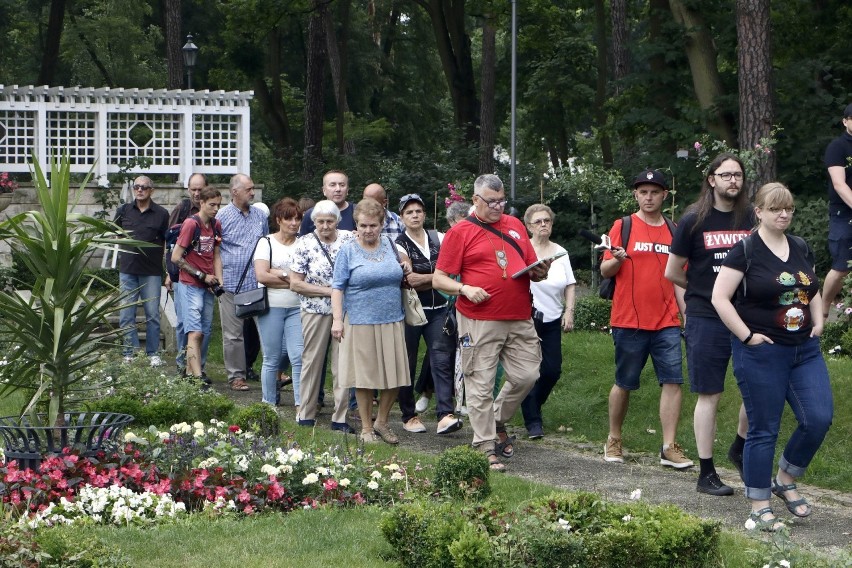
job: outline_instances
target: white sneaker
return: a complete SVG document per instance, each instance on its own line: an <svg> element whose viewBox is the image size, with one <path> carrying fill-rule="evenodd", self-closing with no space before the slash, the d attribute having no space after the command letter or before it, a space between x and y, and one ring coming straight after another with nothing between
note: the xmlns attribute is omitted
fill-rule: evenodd
<svg viewBox="0 0 852 568"><path fill-rule="evenodd" d="M430 398L424 394L418 398L416 402L415 407L416 412L421 413L425 412L428 408L430 400Z"/></svg>
<svg viewBox="0 0 852 568"><path fill-rule="evenodd" d="M426 429L419 417L415 416L408 421L404 423L403 428L407 431L413 433L425 433Z"/></svg>
<svg viewBox="0 0 852 568"><path fill-rule="evenodd" d="M163 361L162 360L158 355L151 355L149 358L150 366L153 367L159 367L163 365Z"/></svg>

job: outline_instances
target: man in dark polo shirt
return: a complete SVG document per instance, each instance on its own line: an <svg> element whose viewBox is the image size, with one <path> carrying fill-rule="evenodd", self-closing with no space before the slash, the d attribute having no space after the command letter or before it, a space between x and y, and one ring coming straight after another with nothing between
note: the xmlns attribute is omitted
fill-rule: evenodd
<svg viewBox="0 0 852 568"><path fill-rule="evenodd" d="M831 269L825 277L822 299L824 316L829 316L831 305L842 288L844 280L849 271L848 263L852 258L852 208L852 103L844 109L842 121L844 128L842 135L832 141L826 149L824 160L829 176L828 190L829 202L829 248L832 259Z"/></svg>
<svg viewBox="0 0 852 568"><path fill-rule="evenodd" d="M146 353L152 366L161 366L162 361L158 354L160 331L159 301L163 279L163 259L165 236L168 229L169 212L152 201L153 184L149 177L141 176L135 179L132 187L134 200L119 207L116 213L115 222L137 240L150 243L150 246L121 252L119 258L120 287L130 303L140 299L144 308L146 323ZM140 348L136 324L137 305L123 308L120 313L120 326L124 331L124 355L126 360L131 359L134 349Z"/></svg>

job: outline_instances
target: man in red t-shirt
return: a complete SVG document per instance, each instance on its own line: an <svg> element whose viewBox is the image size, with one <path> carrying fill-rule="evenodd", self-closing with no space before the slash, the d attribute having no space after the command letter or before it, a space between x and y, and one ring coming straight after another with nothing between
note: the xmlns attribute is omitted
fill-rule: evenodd
<svg viewBox="0 0 852 568"><path fill-rule="evenodd" d="M692 466L693 462L686 458L681 447L675 441L681 406L683 380L679 313L683 292L664 277L672 236L667 220L662 213L662 205L668 195L668 187L664 175L656 170L644 170L635 179L632 187L640 209L631 216L631 228L627 243L622 243L622 219L616 220L609 234L612 248L606 252L600 268L603 278L614 278L615 285L610 322L615 349L616 377L609 396L609 434L604 449L604 459L608 462L623 463L621 432L628 406L630 391L638 389L641 373L650 354L661 390L660 409L663 437L660 464L680 469Z"/></svg>
<svg viewBox="0 0 852 568"><path fill-rule="evenodd" d="M506 202L502 181L495 174L478 176L474 183L474 211L471 217L454 225L444 237L432 281L433 288L457 296L458 331L468 410L474 436L473 445L487 454L492 470L502 472L505 468L498 457L512 457L514 437L508 437L505 426L538 378L541 353L531 316L530 282L546 278L550 263L546 262L517 278L511 276L538 260L522 221L502 213ZM498 361L502 363L506 373L506 381L495 400L492 395ZM460 282L449 276L460 275Z"/></svg>
<svg viewBox="0 0 852 568"><path fill-rule="evenodd" d="M187 218L181 226L181 230L172 254L172 262L180 268L180 284L184 287L182 313L178 314L183 323L183 329L187 336L187 365L189 374L197 379L202 380L201 357L203 335L204 329L210 329L213 315L213 293L211 288L223 283L223 269L220 255L221 227L215 217L221 205L221 194L219 190L208 186L201 190L199 199L200 203L198 214ZM196 231L200 227L198 242L193 242Z"/></svg>

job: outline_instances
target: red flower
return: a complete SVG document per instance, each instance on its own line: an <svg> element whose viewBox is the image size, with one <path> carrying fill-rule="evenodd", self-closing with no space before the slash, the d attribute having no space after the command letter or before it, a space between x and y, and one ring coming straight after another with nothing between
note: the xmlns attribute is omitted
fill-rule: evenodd
<svg viewBox="0 0 852 568"><path fill-rule="evenodd" d="M241 430L240 426L236 425L230 425L228 429L231 433L236 433L240 431Z"/></svg>

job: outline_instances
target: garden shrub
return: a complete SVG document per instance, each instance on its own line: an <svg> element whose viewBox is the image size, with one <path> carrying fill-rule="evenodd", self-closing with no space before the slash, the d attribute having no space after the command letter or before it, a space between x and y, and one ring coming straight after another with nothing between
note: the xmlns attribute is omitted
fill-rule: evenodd
<svg viewBox="0 0 852 568"><path fill-rule="evenodd" d="M845 332L849 329L847 321L833 321L825 323L822 335L820 337L820 346L823 353L829 353L842 356L848 356L852 355L852 351L846 350L842 345L842 339ZM835 351L836 346L842 346L839 352Z"/></svg>
<svg viewBox="0 0 852 568"><path fill-rule="evenodd" d="M264 403L254 403L248 406L235 408L231 413L229 417L229 423L238 425L243 431L255 432L262 436L274 436L278 434L280 430L280 418L275 408L271 405Z"/></svg>
<svg viewBox="0 0 852 568"><path fill-rule="evenodd" d="M574 321L574 329L580 331L608 331L609 327L611 307L611 301L603 299L596 295L596 290L592 294L578 298L575 304Z"/></svg>
<svg viewBox="0 0 852 568"><path fill-rule="evenodd" d="M852 355L852 328L847 327L844 331L838 343L840 346L840 354L848 356Z"/></svg>
<svg viewBox="0 0 852 568"><path fill-rule="evenodd" d="M438 505L422 502L403 505L386 515L382 522L382 532L397 553L404 568L449 566L504 567L510 568L545 567L621 568L627 558L632 568L659 568L675 566L687 568L714 565L718 559L719 523L687 515L673 506L650 506L644 503L617 504L604 502L599 496L589 493L558 493L532 502L517 514L507 514L498 510L467 507L450 512L446 503ZM489 521L480 522L486 515Z"/></svg>
<svg viewBox="0 0 852 568"><path fill-rule="evenodd" d="M578 268L574 268L573 271L574 275L577 285L584 286L590 286L592 281L592 270L588 269Z"/></svg>
<svg viewBox="0 0 852 568"><path fill-rule="evenodd" d="M19 566L23 567L36 566L43 568L95 568L123 568L131 566L125 556L118 550L107 547L100 539L77 530L61 527L48 530L33 531L13 522L7 522L0 536L0 566Z"/></svg>
<svg viewBox="0 0 852 568"><path fill-rule="evenodd" d="M482 499L491 494L491 488L489 478L490 473L488 459L483 453L468 446L458 446L447 450L442 453L436 466L433 481L434 487L443 494L454 498L465 499Z"/></svg>

